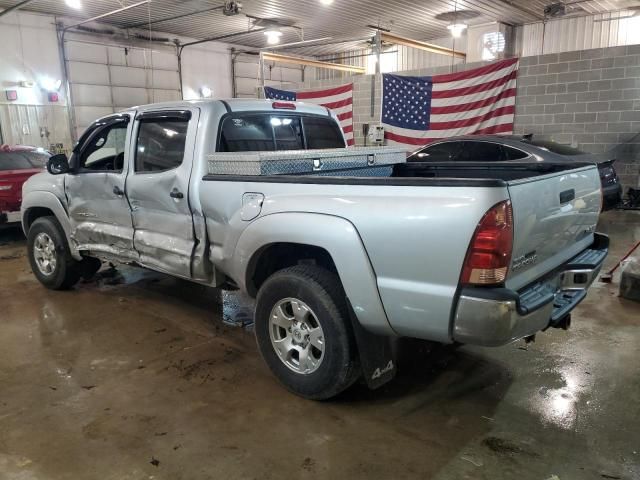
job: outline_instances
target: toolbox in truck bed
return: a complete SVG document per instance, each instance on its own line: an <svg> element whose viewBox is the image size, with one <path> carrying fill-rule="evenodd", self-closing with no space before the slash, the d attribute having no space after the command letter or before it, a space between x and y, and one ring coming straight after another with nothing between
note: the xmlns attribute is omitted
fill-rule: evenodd
<svg viewBox="0 0 640 480"><path fill-rule="evenodd" d="M392 165L406 162L406 149L391 147L357 147L345 149L343 148L335 149L249 152L235 152L231 153L219 152L208 156L208 173L214 175L270 175L338 173L342 170L347 170L359 167L367 167L372 170L372 174L378 173L387 177Z"/></svg>

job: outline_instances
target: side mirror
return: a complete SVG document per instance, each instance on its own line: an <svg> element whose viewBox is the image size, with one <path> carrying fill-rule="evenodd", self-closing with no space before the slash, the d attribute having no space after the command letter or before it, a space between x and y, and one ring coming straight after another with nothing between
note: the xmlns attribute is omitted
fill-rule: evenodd
<svg viewBox="0 0 640 480"><path fill-rule="evenodd" d="M68 173L70 169L69 164L68 157L64 154L56 154L49 158L47 162L47 170L50 174L55 175L63 174Z"/></svg>

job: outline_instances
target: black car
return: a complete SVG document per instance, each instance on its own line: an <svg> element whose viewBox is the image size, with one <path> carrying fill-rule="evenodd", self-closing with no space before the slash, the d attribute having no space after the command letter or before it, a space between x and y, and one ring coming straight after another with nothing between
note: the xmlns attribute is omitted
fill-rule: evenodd
<svg viewBox="0 0 640 480"><path fill-rule="evenodd" d="M611 208L620 203L622 195L622 186L613 165L616 159L604 154L598 155L584 152L570 146L543 139L537 139L530 135L519 136L511 135L479 135L454 137L434 142L415 151L408 156L407 162L465 162L528 161L557 163L570 161L591 162L598 164L603 194L603 203L605 208Z"/></svg>

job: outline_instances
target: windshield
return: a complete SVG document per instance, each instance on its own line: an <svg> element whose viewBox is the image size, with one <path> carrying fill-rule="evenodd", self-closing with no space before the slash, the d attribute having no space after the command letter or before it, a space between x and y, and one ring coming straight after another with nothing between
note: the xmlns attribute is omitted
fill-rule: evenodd
<svg viewBox="0 0 640 480"><path fill-rule="evenodd" d="M238 113L229 115L223 119L220 131L218 151L225 152L265 151L340 148L344 148L345 144L342 133L338 125L333 118L326 116L297 115L268 113L256 113L248 114Z"/></svg>
<svg viewBox="0 0 640 480"><path fill-rule="evenodd" d="M0 170L18 170L40 168L44 168L49 157L47 153L43 151L35 151L24 151L0 152Z"/></svg>
<svg viewBox="0 0 640 480"><path fill-rule="evenodd" d="M538 140L530 140L525 142L557 154L570 156L581 155L587 153L575 148L568 145L557 143L552 141Z"/></svg>

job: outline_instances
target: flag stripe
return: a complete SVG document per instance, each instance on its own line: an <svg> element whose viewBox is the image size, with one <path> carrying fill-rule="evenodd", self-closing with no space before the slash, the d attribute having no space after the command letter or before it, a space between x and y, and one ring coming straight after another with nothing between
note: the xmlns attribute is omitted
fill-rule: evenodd
<svg viewBox="0 0 640 480"><path fill-rule="evenodd" d="M517 71L513 71L507 75L492 81L484 83L476 84L466 87L454 89L438 91L434 88L432 94L432 98L436 99L439 98L448 98L472 94L479 92L490 90L505 84L511 80L516 78L517 74Z"/></svg>
<svg viewBox="0 0 640 480"><path fill-rule="evenodd" d="M302 101L304 100L317 99L322 97L326 97L333 96L350 92L353 90L353 84L346 85L330 89L317 90L311 91L305 91L297 92L297 98Z"/></svg>
<svg viewBox="0 0 640 480"><path fill-rule="evenodd" d="M491 73L506 68L514 66L518 63L518 58L515 58L507 60L493 63L489 65L475 69L447 74L436 75L432 77L434 83L440 83L451 82L473 78Z"/></svg>
<svg viewBox="0 0 640 480"><path fill-rule="evenodd" d="M444 138L448 138L448 136L444 137L429 137L417 138L410 136L401 135L391 132L385 132L385 139L395 143L421 146ZM508 134L513 132L513 125L508 123L504 124L493 125L476 131L474 134Z"/></svg>
<svg viewBox="0 0 640 480"><path fill-rule="evenodd" d="M351 96L350 98L342 100L336 102L332 102L323 104L321 105L323 106L330 109L335 109L352 105L353 98Z"/></svg>
<svg viewBox="0 0 640 480"><path fill-rule="evenodd" d="M473 94L450 98L432 99L431 103L431 107L464 104L492 97L497 95L501 92L508 89L516 89L516 79L509 81L507 84L485 91Z"/></svg>
<svg viewBox="0 0 640 480"><path fill-rule="evenodd" d="M493 113L497 115L505 115L508 113L515 113L515 100L512 98L507 98L499 103L480 109L462 113L456 113L449 115L432 115L429 127L432 130L444 130L448 128L455 128L464 127L478 123L482 121L486 115ZM452 126L441 127L440 125L451 124ZM482 120L477 120L479 118Z"/></svg>
<svg viewBox="0 0 640 480"><path fill-rule="evenodd" d="M434 91L446 90L450 90L472 86L479 83L485 83L497 80L507 76L516 70L513 65L506 68L502 68L486 75L474 75L473 77L462 80L447 82L440 82L434 79L433 80L433 87Z"/></svg>
<svg viewBox="0 0 640 480"><path fill-rule="evenodd" d="M469 129L471 127L464 127L442 130L423 130L419 131L396 127L391 127L390 129L385 131L385 135L388 132L403 137L412 137L420 139L431 138L446 138L459 135L470 134ZM479 130L489 127L501 124L508 124L512 125L513 114L507 114L505 115L489 118L479 123L472 126L473 130L472 133L474 134Z"/></svg>
<svg viewBox="0 0 640 480"><path fill-rule="evenodd" d="M331 96L324 96L312 99L308 99L304 100L300 99L299 94L298 95L298 101L300 101L312 104L321 105L342 100L348 99L353 97L353 91L348 91L350 92L342 93L337 95Z"/></svg>
<svg viewBox="0 0 640 480"><path fill-rule="evenodd" d="M498 94L478 101L452 105L442 106L443 107L433 106L431 108L431 115L444 114L449 114L475 110L483 107L492 105L494 103L506 98L515 97L516 93L516 88L510 88L503 91Z"/></svg>

